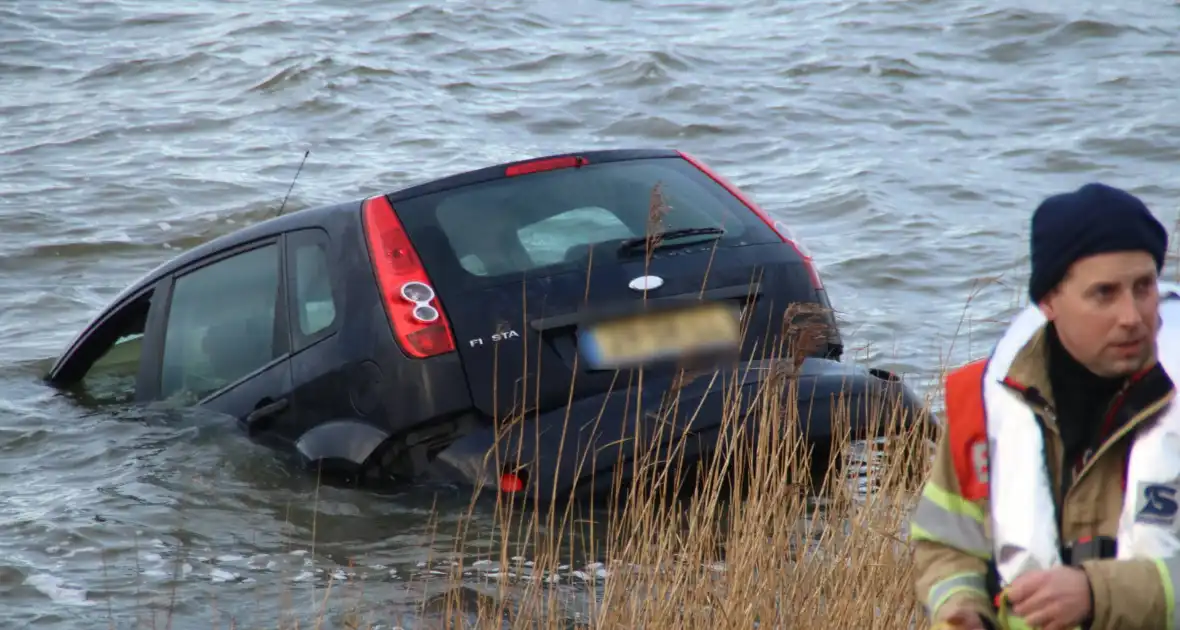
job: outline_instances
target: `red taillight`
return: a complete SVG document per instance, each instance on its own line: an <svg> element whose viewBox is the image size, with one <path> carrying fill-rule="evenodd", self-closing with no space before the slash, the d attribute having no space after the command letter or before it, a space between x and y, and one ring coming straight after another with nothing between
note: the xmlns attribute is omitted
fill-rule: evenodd
<svg viewBox="0 0 1180 630"><path fill-rule="evenodd" d="M580 167L588 164L588 160L582 157L573 156L542 159L516 164L506 167L505 174L508 177L539 172L567 168Z"/></svg>
<svg viewBox="0 0 1180 630"><path fill-rule="evenodd" d="M381 195L366 200L363 205L364 225L369 248L386 312L398 342L407 353L416 358L427 358L455 350L454 338L448 322L422 263L387 198Z"/></svg>
<svg viewBox="0 0 1180 630"><path fill-rule="evenodd" d="M791 246L803 260L815 289L823 289L823 283L819 275L813 259L806 247L804 247L791 229L781 222L775 220L751 199L733 184L695 157L680 150L679 155L719 184L751 210L779 236L783 241Z"/></svg>
<svg viewBox="0 0 1180 630"><path fill-rule="evenodd" d="M522 491L524 488L524 481L519 477L512 473L505 473L501 475L500 484L500 491L510 493Z"/></svg>

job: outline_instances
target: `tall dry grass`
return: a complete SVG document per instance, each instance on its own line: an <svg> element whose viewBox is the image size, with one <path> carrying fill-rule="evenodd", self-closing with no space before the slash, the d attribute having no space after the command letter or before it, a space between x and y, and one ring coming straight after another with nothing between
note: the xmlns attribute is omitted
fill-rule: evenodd
<svg viewBox="0 0 1180 630"><path fill-rule="evenodd" d="M880 400L883 438L860 446L848 438L851 412L846 401L835 400L835 439L830 460L813 461L793 399L798 387L789 368L767 382L755 395L756 412L747 418L727 413L723 438L706 461L688 461L677 454L692 436L666 435L673 449L636 444L630 470L616 470L614 496L604 522L577 523L580 507L572 501L550 501L525 507L508 495L495 495L498 528L506 533L499 559L501 576L519 572L517 545L526 543L531 553L533 579L499 581L498 596L482 599L474 606L452 590L434 627L589 628L884 628L917 627L925 623L913 595L911 564L902 532L929 460L930 431L915 427L892 410L894 401ZM574 624L568 587L555 588L541 577L573 563L569 549L579 549L586 558L604 559L604 570L589 583ZM454 566L456 581L469 568Z"/></svg>

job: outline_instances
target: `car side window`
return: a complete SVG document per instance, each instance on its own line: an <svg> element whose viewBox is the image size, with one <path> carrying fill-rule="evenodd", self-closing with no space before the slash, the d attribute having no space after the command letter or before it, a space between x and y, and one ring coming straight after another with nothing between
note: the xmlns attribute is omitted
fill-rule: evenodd
<svg viewBox="0 0 1180 630"><path fill-rule="evenodd" d="M137 393L138 379L148 315L152 302L153 292L149 291L123 307L97 331L88 343L89 347L80 349L77 359L85 363L87 357L96 357L86 370L81 380L79 393L92 404L127 403L133 401Z"/></svg>
<svg viewBox="0 0 1180 630"><path fill-rule="evenodd" d="M329 241L326 233L318 229L306 229L292 232L287 235L287 263L289 270L290 303L293 325L293 350L298 351L332 332L337 318L337 310L332 273L329 257Z"/></svg>
<svg viewBox="0 0 1180 630"><path fill-rule="evenodd" d="M563 212L518 229L517 234L521 244L536 266L553 264L573 258L576 248L587 248L597 242L637 236L616 214L600 207L583 207Z"/></svg>
<svg viewBox="0 0 1180 630"><path fill-rule="evenodd" d="M276 309L280 293L280 261L278 245L272 243L212 263L180 276L174 281L164 338L160 395L165 398L181 395L199 400L229 385L286 353L285 344L278 343L285 331L276 331Z"/></svg>

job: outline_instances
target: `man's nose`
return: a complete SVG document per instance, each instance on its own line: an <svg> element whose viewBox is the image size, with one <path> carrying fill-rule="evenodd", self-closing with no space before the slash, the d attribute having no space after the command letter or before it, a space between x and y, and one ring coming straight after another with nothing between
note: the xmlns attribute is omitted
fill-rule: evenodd
<svg viewBox="0 0 1180 630"><path fill-rule="evenodd" d="M1128 327L1135 327L1142 323L1142 320L1138 300L1132 295L1126 295L1119 301L1118 312L1118 321L1120 325Z"/></svg>

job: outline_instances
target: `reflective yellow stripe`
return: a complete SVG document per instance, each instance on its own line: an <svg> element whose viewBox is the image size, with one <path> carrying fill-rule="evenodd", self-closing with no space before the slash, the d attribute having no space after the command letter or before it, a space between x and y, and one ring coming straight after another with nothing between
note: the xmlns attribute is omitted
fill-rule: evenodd
<svg viewBox="0 0 1180 630"><path fill-rule="evenodd" d="M985 601L988 599L985 579L983 575L976 573L963 573L950 576L934 584L930 589L927 596L927 612L930 618L934 618L938 610L948 601L950 597L958 593L969 592L979 594Z"/></svg>
<svg viewBox="0 0 1180 630"><path fill-rule="evenodd" d="M963 497L942 488L929 481L924 485L922 497L931 501L936 505L946 511L968 517L982 524L985 519L983 509L979 506Z"/></svg>
<svg viewBox="0 0 1180 630"><path fill-rule="evenodd" d="M1155 564L1160 574L1161 582L1165 594L1167 625L1167 630L1176 630L1180 625L1180 620L1177 616L1177 609L1175 599L1175 594L1179 590L1176 582L1180 575L1180 558L1173 557L1166 559L1155 559Z"/></svg>
<svg viewBox="0 0 1180 630"><path fill-rule="evenodd" d="M1025 620L1010 613L1006 589L1001 592L997 618L1000 630L1036 630L1031 626ZM1073 630L1081 630L1080 626L1070 629Z"/></svg>
<svg viewBox="0 0 1180 630"><path fill-rule="evenodd" d="M917 540L929 540L957 548L974 556L986 559L990 557L990 547L982 522L960 512L950 511L924 494L917 506L911 520L911 537Z"/></svg>
<svg viewBox="0 0 1180 630"><path fill-rule="evenodd" d="M911 522L910 527L910 539L913 541L927 541L946 545L986 562L991 559L991 551L987 549L981 549L962 546L954 541L946 540L925 529L916 523Z"/></svg>

